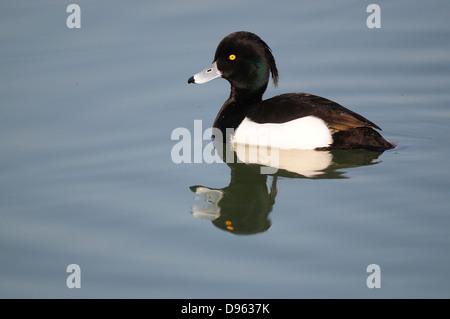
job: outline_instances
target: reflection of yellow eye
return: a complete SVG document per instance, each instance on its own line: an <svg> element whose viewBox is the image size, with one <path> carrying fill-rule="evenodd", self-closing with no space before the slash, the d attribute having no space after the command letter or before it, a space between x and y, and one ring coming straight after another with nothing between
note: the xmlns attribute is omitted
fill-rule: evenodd
<svg viewBox="0 0 450 319"><path fill-rule="evenodd" d="M237 57L233 54L232 54L230 55L229 56L229 60L235 60L236 58Z"/></svg>

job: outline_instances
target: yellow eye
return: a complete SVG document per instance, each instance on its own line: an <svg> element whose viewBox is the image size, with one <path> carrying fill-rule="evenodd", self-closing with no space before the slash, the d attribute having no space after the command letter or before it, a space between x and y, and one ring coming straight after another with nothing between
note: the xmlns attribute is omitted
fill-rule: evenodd
<svg viewBox="0 0 450 319"><path fill-rule="evenodd" d="M231 221L226 221L225 224L227 226L226 228L231 231L235 230L234 229L234 226L233 228Z"/></svg>
<svg viewBox="0 0 450 319"><path fill-rule="evenodd" d="M236 59L236 56L234 54L230 54L232 55L229 55L229 60L233 60L232 61Z"/></svg>

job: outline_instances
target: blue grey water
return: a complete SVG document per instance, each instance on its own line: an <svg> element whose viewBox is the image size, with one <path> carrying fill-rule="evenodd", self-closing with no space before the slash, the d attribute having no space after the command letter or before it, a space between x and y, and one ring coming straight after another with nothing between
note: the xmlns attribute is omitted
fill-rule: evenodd
<svg viewBox="0 0 450 319"><path fill-rule="evenodd" d="M68 1L1 1L0 11L0 298L434 298L450 298L450 127L450 3L446 1L279 1L95 1L77 0L81 10L81 29L66 26ZM272 47L281 77L278 89L270 85L265 97L297 91L325 96L359 113L381 126L383 136L399 146L367 160L336 167L318 179L298 175L271 177L248 186L238 185L221 212L201 194L195 194L196 189L209 190L212 197L237 186L231 182L231 168L223 163L175 163L170 155L177 140L170 139L173 129L183 127L193 132L195 120L201 120L203 131L210 126L229 93L229 84L221 78L202 85L187 85L187 78L211 64L217 43L226 35L239 29L255 32ZM373 2L381 6L381 28L368 28L366 7ZM81 288L67 288L69 264L79 264ZM369 288L367 266L378 264L381 288ZM261 212L242 225L253 229L250 234L238 234L239 222L259 207ZM225 210L236 216L210 221ZM207 218L197 218L201 206ZM270 188L275 178L277 192ZM352 151L343 157L359 156ZM233 204L244 208L233 210Z"/></svg>

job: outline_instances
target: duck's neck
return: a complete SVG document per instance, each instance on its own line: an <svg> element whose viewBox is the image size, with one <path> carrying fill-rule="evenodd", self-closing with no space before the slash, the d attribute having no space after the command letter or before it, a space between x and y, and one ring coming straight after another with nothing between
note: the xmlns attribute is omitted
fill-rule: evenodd
<svg viewBox="0 0 450 319"><path fill-rule="evenodd" d="M261 102L265 87L258 90L240 89L232 87L230 96L224 104L217 115L213 125L213 127L218 129L222 132L222 136L227 138L224 140L229 141L229 136L227 135L233 134L236 129L247 115L250 109L256 104Z"/></svg>

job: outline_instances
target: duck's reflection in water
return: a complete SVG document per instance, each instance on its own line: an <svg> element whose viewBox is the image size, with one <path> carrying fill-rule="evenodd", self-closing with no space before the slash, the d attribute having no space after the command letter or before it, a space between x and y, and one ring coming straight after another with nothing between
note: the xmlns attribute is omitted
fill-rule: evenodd
<svg viewBox="0 0 450 319"><path fill-rule="evenodd" d="M212 224L219 228L234 234L253 234L266 231L271 225L269 215L274 205L277 192L277 183L278 177L291 178L330 179L349 178L342 169L378 164L376 159L383 153L363 150L322 151L308 150L277 150L277 158L276 163L268 161L267 152L260 156L250 155L249 148L234 147L231 161L229 156L225 158L224 154L230 154L229 144L218 145L214 144L219 154L229 164L231 176L229 186L220 189L197 185L189 187L196 195L196 199L202 201L202 205L194 205L192 209L193 216L211 220ZM271 174L261 174L265 170ZM261 164L269 164L270 168Z"/></svg>
<svg viewBox="0 0 450 319"><path fill-rule="evenodd" d="M192 186L191 189L196 195L196 199L201 200L208 203L208 205L194 205L192 214L196 217L210 219L214 225L220 228L236 234L251 234L261 232L267 230L270 226L270 220L267 218L275 202L277 177L274 176L270 187L267 187L267 176L259 173L252 170L244 164L234 164L231 169L231 179L230 184L226 187L221 189L217 189L200 186Z"/></svg>

